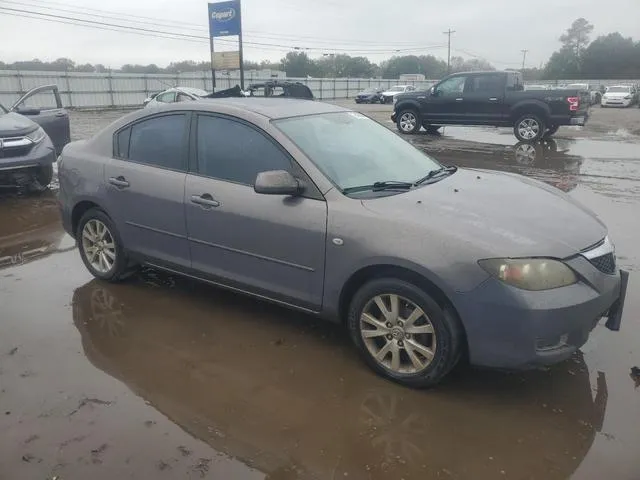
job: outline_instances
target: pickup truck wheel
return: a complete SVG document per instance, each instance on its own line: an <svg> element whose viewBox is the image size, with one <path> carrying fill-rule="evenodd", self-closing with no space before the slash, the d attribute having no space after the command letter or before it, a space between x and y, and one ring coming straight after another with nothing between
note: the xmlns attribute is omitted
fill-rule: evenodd
<svg viewBox="0 0 640 480"><path fill-rule="evenodd" d="M93 208L84 213L78 224L76 235L81 258L86 267L94 277L111 282L117 282L129 276L133 271L126 255L118 232L113 222L105 212L97 208Z"/></svg>
<svg viewBox="0 0 640 480"><path fill-rule="evenodd" d="M387 277L370 281L361 287L352 299L348 314L348 324L351 337L367 364L380 375L405 386L416 388L432 387L440 382L455 366L461 357L463 341L463 331L460 323L453 313L442 308L426 291L411 283L395 278Z"/></svg>
<svg viewBox="0 0 640 480"><path fill-rule="evenodd" d="M555 125L551 126L545 131L544 138L547 138L552 136L553 135L559 130L559 126L558 125Z"/></svg>
<svg viewBox="0 0 640 480"><path fill-rule="evenodd" d="M421 126L421 122L419 121L418 114L413 110L403 110L398 114L396 123L399 131L404 134L412 134L416 133L420 130Z"/></svg>
<svg viewBox="0 0 640 480"><path fill-rule="evenodd" d="M530 142L536 142L542 138L546 129L544 122L536 115L532 114L525 114L516 120L514 127L514 134L519 141Z"/></svg>

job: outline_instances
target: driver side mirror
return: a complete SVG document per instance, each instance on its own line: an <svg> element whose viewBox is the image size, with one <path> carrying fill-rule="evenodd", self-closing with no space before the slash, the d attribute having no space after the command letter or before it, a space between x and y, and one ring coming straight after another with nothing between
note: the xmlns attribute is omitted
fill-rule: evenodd
<svg viewBox="0 0 640 480"><path fill-rule="evenodd" d="M434 85L430 90L430 95L436 97L438 96L438 91Z"/></svg>
<svg viewBox="0 0 640 480"><path fill-rule="evenodd" d="M270 195L281 195L296 196L302 194L305 188L303 182L295 177L287 171L283 170L276 170L272 171L267 171L258 173L254 187L255 193Z"/></svg>

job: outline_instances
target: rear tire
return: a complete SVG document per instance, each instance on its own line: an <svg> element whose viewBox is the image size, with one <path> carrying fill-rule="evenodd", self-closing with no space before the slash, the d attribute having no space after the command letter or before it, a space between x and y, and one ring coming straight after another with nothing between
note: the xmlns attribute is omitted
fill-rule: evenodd
<svg viewBox="0 0 640 480"><path fill-rule="evenodd" d="M414 388L425 388L435 386L454 368L462 356L464 335L461 324L453 312L442 308L427 292L413 284L396 278L389 277L372 280L361 287L353 297L348 314L348 325L351 337L368 366L382 376L402 385ZM380 301L385 308L386 315L380 307Z"/></svg>
<svg viewBox="0 0 640 480"><path fill-rule="evenodd" d="M419 114L413 109L407 109L399 112L397 116L396 124L399 131L404 134L414 134L418 132L421 127L421 123L419 118Z"/></svg>
<svg viewBox="0 0 640 480"><path fill-rule="evenodd" d="M537 142L542 138L546 130L546 126L543 120L538 116L534 114L524 114L518 118L514 124L514 134L519 141L524 142Z"/></svg>
<svg viewBox="0 0 640 480"><path fill-rule="evenodd" d="M113 222L105 212L97 208L93 208L86 211L79 221L76 233L76 239L81 257L86 267L93 276L99 279L110 282L118 282L131 275L135 269L131 267L119 234Z"/></svg>

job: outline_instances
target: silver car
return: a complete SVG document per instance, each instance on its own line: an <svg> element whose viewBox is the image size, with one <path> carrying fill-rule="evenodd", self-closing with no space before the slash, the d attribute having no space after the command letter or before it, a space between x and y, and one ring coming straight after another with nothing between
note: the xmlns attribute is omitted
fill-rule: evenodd
<svg viewBox="0 0 640 480"><path fill-rule="evenodd" d="M303 100L238 98L191 102L128 114L89 140L69 143L59 160L60 200L64 228L77 239L82 260L93 276L110 282L123 279L141 264L184 275L345 324L366 362L378 373L406 386L425 387L438 383L463 357L475 365L524 369L565 360L583 345L600 318L607 314L609 329L619 330L628 273L619 271L606 227L592 213L555 188L513 174L445 167L367 116L336 106Z"/></svg>

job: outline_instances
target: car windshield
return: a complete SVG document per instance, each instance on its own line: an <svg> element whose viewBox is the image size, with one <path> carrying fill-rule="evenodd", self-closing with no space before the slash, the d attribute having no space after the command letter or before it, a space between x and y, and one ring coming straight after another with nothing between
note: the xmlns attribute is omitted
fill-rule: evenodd
<svg viewBox="0 0 640 480"><path fill-rule="evenodd" d="M394 92L399 92L404 91L404 87L400 86L394 86L390 88L389 91Z"/></svg>
<svg viewBox="0 0 640 480"><path fill-rule="evenodd" d="M374 88L370 88L363 90L362 93L376 93L378 90Z"/></svg>
<svg viewBox="0 0 640 480"><path fill-rule="evenodd" d="M618 86L613 86L608 88L607 92L618 93L626 93L630 92L630 87Z"/></svg>
<svg viewBox="0 0 640 480"><path fill-rule="evenodd" d="M439 163L419 150L387 128L361 114L354 112L339 112L276 120L274 124L298 146L337 187L344 191L359 186L372 185L377 182L415 182L434 170L441 168Z"/></svg>

